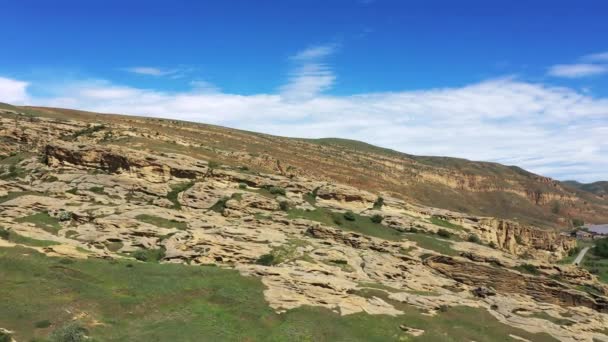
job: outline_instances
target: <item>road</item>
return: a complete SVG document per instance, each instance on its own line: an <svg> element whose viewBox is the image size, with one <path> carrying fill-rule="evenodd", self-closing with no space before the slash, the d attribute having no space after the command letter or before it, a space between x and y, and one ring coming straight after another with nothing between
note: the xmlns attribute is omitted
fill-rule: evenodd
<svg viewBox="0 0 608 342"><path fill-rule="evenodd" d="M580 251L578 255L573 262L574 265L579 265L582 260L583 259L585 255L591 247L585 247Z"/></svg>

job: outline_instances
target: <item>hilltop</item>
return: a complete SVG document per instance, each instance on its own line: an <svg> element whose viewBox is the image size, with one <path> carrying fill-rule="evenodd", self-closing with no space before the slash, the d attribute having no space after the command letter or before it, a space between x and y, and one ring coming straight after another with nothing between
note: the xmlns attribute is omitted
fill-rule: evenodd
<svg viewBox="0 0 608 342"><path fill-rule="evenodd" d="M133 127L129 136L115 137L103 143L135 147L156 151L182 153L196 157L215 160L233 166L246 166L254 170L334 181L376 193L385 193L391 196L425 205L478 215L494 216L544 227L570 227L573 220L594 223L608 222L608 197L573 188L553 179L528 172L518 167L486 162L471 161L457 158L414 156L356 141L332 138L320 139L302 139L281 137L209 125L172 120L101 114L65 109L52 108L22 107L20 111L33 115L58 119L77 119L90 124L120 124Z"/></svg>

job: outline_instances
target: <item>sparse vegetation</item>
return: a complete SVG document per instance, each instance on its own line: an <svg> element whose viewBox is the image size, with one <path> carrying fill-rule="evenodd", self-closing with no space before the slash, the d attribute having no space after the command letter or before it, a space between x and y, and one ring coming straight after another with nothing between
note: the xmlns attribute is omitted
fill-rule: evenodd
<svg viewBox="0 0 608 342"><path fill-rule="evenodd" d="M226 202L231 198L226 196L218 200L213 206L209 208L211 210L219 213L223 213L226 207Z"/></svg>
<svg viewBox="0 0 608 342"><path fill-rule="evenodd" d="M269 187L268 190L272 195L280 195L285 196L286 192L284 188L279 187L275 186L271 186L273 187Z"/></svg>
<svg viewBox="0 0 608 342"><path fill-rule="evenodd" d="M541 274L537 267L534 265L525 263L516 267L515 268L515 269L520 271L526 273L534 275L539 275Z"/></svg>
<svg viewBox="0 0 608 342"><path fill-rule="evenodd" d="M437 235L443 238L449 239L453 235L447 230L442 228L437 231Z"/></svg>
<svg viewBox="0 0 608 342"><path fill-rule="evenodd" d="M136 259L140 261L147 262L158 262L163 259L165 255L165 251L164 248L158 248L156 249L141 249L136 251L132 253L132 256Z"/></svg>
<svg viewBox="0 0 608 342"><path fill-rule="evenodd" d="M465 230L462 226L454 224L440 217L436 216L431 216L429 220L432 224L445 228L456 230Z"/></svg>
<svg viewBox="0 0 608 342"><path fill-rule="evenodd" d="M467 240L468 242L480 244L481 243L481 239L475 234L470 234L467 238Z"/></svg>
<svg viewBox="0 0 608 342"><path fill-rule="evenodd" d="M195 183L193 182L186 182L188 183L183 183L171 186L171 190L167 195L167 199L171 201L173 204L172 208L175 209L181 209L181 204L178 199L178 197L179 193L183 192L191 188Z"/></svg>
<svg viewBox="0 0 608 342"><path fill-rule="evenodd" d="M61 229L61 225L59 224L59 220L51 216L45 212L41 212L24 217L16 219L15 222L28 223L33 223L37 227L42 229L50 233L55 234Z"/></svg>
<svg viewBox="0 0 608 342"><path fill-rule="evenodd" d="M376 215L371 216L371 221L375 223L379 223L378 224L382 222L384 218L384 217L378 214L374 214Z"/></svg>
<svg viewBox="0 0 608 342"><path fill-rule="evenodd" d="M351 211L348 211L343 214L344 219L348 221L355 221L356 219L356 218L355 214Z"/></svg>
<svg viewBox="0 0 608 342"><path fill-rule="evenodd" d="M378 210L379 210L383 207L384 203L384 201L383 197L378 197L374 203L373 205L373 209Z"/></svg>
<svg viewBox="0 0 608 342"><path fill-rule="evenodd" d="M137 216L136 215L136 219L142 222L148 223L159 227L171 229L173 228L181 230L187 229L187 223L174 220L146 214L142 214Z"/></svg>

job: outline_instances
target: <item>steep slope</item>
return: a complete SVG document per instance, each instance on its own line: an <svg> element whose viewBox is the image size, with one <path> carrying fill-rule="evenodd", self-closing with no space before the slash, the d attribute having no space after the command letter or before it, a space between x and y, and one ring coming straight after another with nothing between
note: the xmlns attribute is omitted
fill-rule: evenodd
<svg viewBox="0 0 608 342"><path fill-rule="evenodd" d="M323 145L213 127L145 119L101 116L103 124L76 119L33 117L14 108L0 110L0 327L0 336L12 335L19 341L46 338L49 334L80 330L72 324L80 324L93 339L101 341L199 340L250 341L314 340L319 341L436 341L504 341L605 340L608 323L608 287L586 270L556 262L576 252L576 241L557 232L499 218L477 216L417 204L395 196L367 191L323 176L297 174L292 165L266 156L272 152L283 153L276 140L294 145L300 154ZM240 144L276 149L250 154L226 149ZM70 116L87 118L96 114L68 112ZM314 153L310 160L324 161Z"/></svg>
<svg viewBox="0 0 608 342"><path fill-rule="evenodd" d="M246 166L255 170L310 177L336 181L373 192L381 192L403 199L426 205L479 215L486 215L509 219L545 227L567 227L575 217L587 222L598 223L608 222L608 199L583 191L579 191L549 178L536 175L516 167L484 162L476 162L454 158L413 156L360 142L341 139L298 139L273 136L208 125L170 120L114 115L106 115L66 109L26 107L13 108L26 114L59 119L76 119L91 123L129 125L132 129L128 136L117 139L106 137L105 144L124 146L136 146L152 150L181 153L219 161L233 166Z"/></svg>

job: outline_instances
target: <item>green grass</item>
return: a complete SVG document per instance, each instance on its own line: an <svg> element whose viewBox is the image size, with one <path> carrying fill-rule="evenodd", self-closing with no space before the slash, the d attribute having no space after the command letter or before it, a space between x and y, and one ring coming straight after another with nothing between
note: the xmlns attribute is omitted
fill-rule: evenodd
<svg viewBox="0 0 608 342"><path fill-rule="evenodd" d="M433 224L442 227L450 229L459 230L465 230L462 226L454 224L448 221L436 216L430 216L429 221Z"/></svg>
<svg viewBox="0 0 608 342"><path fill-rule="evenodd" d="M339 213L336 213L324 208L317 208L314 210L310 211L298 209L290 209L288 212L289 219L302 218L322 223L326 225L340 228L347 231L350 231L365 235L379 238L391 241L399 241L403 239L403 233L391 228L385 226L381 224L372 222L370 217L354 214L354 220L348 220L343 218L343 214Z"/></svg>
<svg viewBox="0 0 608 342"><path fill-rule="evenodd" d="M519 265L513 268L523 273L525 273L535 275L540 275L541 273L535 265L524 263L526 264Z"/></svg>
<svg viewBox="0 0 608 342"><path fill-rule="evenodd" d="M181 209L181 205L178 200L178 194L189 189L190 188L196 183L193 182L185 182L187 183L183 183L171 186L171 190L167 195L167 199L173 203L172 209Z"/></svg>
<svg viewBox="0 0 608 342"><path fill-rule="evenodd" d="M59 244L58 242L46 240L40 240L27 237L21 235L11 230L10 231L0 227L0 238L10 241L16 244L19 244L36 247L46 247Z"/></svg>
<svg viewBox="0 0 608 342"><path fill-rule="evenodd" d="M608 259L598 256L593 253L594 249L592 247L588 252L581 264L582 267L586 269L590 272L598 276L599 280L605 283L608 283Z"/></svg>
<svg viewBox="0 0 608 342"><path fill-rule="evenodd" d="M142 214L137 216L136 215L136 219L142 222L148 223L159 227L172 229L173 228L181 230L187 230L187 223L174 220L167 219L151 215Z"/></svg>
<svg viewBox="0 0 608 342"><path fill-rule="evenodd" d="M6 202L22 196L31 195L36 195L40 196L44 194L36 192L30 191L24 191L22 192L10 192L6 195L0 197L0 203Z"/></svg>
<svg viewBox="0 0 608 342"><path fill-rule="evenodd" d="M564 326L572 325L574 322L568 319L554 317L544 312L535 312L530 315L522 316L523 317L530 317L537 318L549 321L557 325ZM517 314L516 310L513 313Z"/></svg>
<svg viewBox="0 0 608 342"><path fill-rule="evenodd" d="M33 223L37 227L42 229L50 233L56 234L62 228L59 222L56 218L52 217L46 212L38 213L24 217L16 219L15 222L28 223Z"/></svg>
<svg viewBox="0 0 608 342"><path fill-rule="evenodd" d="M434 236L421 233L409 233L405 235L405 239L416 242L418 246L427 249L432 250L443 255L454 256L458 255L459 252L451 248L452 243L448 241L441 240Z"/></svg>
<svg viewBox="0 0 608 342"><path fill-rule="evenodd" d="M555 341L544 334L532 334L501 324L483 309L459 307L449 309L434 317L424 316L417 309L404 304L391 302L406 312L403 316L371 315L361 313L343 316L322 308L302 307L278 315L268 307L263 295L264 287L258 278L240 276L236 271L217 267L148 263L133 263L95 259L82 260L76 259L69 263L62 263L60 258L50 258L25 248L0 248L0 326L15 331L15 338L21 342L48 335L48 329L35 329L36 322L52 320L52 330L71 321L74 314L88 313L87 319L81 321L96 341L370 341L505 341L510 333L535 341ZM399 329L400 324L427 330L421 337L410 337ZM103 324L90 325L92 319Z"/></svg>

